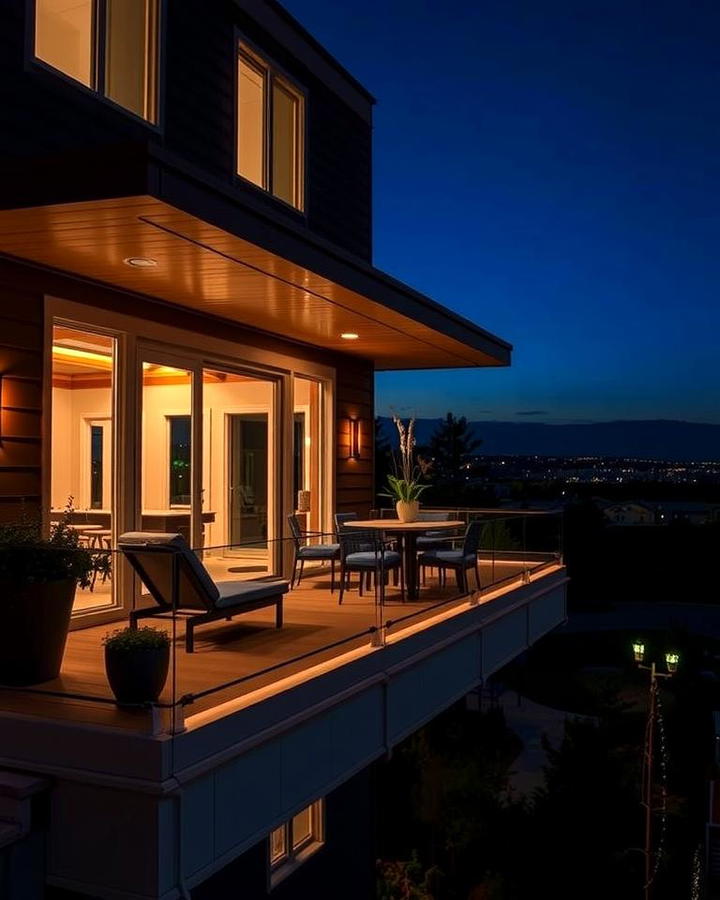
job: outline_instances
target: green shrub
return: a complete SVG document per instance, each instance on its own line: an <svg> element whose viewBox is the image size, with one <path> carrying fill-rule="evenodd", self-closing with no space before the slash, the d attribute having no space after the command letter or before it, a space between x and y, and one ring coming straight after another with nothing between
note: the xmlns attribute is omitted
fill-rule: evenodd
<svg viewBox="0 0 720 900"><path fill-rule="evenodd" d="M108 633L103 637L103 645L112 652L126 652L159 649L169 646L170 638L166 631L150 626L133 629L128 627Z"/></svg>
<svg viewBox="0 0 720 900"><path fill-rule="evenodd" d="M103 554L96 559L89 550L79 545L79 534L68 526L73 512L71 497L61 520L53 524L49 537L44 537L41 521L34 519L25 519L19 522L0 525L0 582L15 584L32 583L44 583L72 579L83 588L90 586L94 570L102 572L109 565L108 554Z"/></svg>

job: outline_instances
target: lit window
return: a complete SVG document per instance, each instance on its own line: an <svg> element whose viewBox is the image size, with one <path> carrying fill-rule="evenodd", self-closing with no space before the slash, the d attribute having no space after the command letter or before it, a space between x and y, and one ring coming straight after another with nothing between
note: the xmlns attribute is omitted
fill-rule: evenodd
<svg viewBox="0 0 720 900"><path fill-rule="evenodd" d="M169 503L170 507L179 506L189 506L191 502L191 415L174 415L168 417L169 425Z"/></svg>
<svg viewBox="0 0 720 900"><path fill-rule="evenodd" d="M323 822L324 804L322 798L300 811L291 819L272 831L269 837L269 858L271 887L276 884L288 875L321 847L324 841L324 826Z"/></svg>
<svg viewBox="0 0 720 900"><path fill-rule="evenodd" d="M237 167L238 174L292 206L302 210L304 106L302 94L267 64L244 46L240 44L238 61Z"/></svg>
<svg viewBox="0 0 720 900"><path fill-rule="evenodd" d="M35 55L41 60L148 121L156 120L158 13L158 0L36 0L35 35Z"/></svg>

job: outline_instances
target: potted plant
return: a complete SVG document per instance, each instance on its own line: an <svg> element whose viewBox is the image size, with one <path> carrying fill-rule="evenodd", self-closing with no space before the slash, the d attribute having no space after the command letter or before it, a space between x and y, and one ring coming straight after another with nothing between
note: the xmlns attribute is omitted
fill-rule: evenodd
<svg viewBox="0 0 720 900"><path fill-rule="evenodd" d="M95 567L92 553L79 545L79 534L68 526L72 510L71 497L63 518L53 526L49 537L44 537L40 521L29 520L18 523L0 525L0 602L2 610L2 626L0 630L0 683L16 685L29 685L51 680L59 675L68 632L76 587L89 587Z"/></svg>
<svg viewBox="0 0 720 900"><path fill-rule="evenodd" d="M133 704L156 701L163 690L168 673L170 657L170 638L167 632L151 626L137 628L122 628L106 634L103 640L105 651L105 662L107 678L119 704Z"/></svg>
<svg viewBox="0 0 720 900"><path fill-rule="evenodd" d="M419 512L419 497L430 485L420 483L420 478L426 474L430 463L418 457L416 463L414 454L415 442L414 430L415 420L410 418L407 428L399 417L392 417L398 431L399 437L400 460L399 465L393 456L396 474L388 475L388 492L380 495L394 500L397 514L401 522L412 522L416 520Z"/></svg>

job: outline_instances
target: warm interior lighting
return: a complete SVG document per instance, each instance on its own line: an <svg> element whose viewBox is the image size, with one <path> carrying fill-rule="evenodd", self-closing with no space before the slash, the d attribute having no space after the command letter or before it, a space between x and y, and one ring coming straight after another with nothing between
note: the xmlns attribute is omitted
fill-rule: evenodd
<svg viewBox="0 0 720 900"><path fill-rule="evenodd" d="M345 340L355 340L359 339L359 334L352 332L344 332L346 333L341 333L340 337Z"/></svg>
<svg viewBox="0 0 720 900"><path fill-rule="evenodd" d="M347 421L349 421L349 449L348 458L356 460L360 459L360 420L352 418Z"/></svg>
<svg viewBox="0 0 720 900"><path fill-rule="evenodd" d="M676 672L678 667L679 659L679 654L675 652L666 652L665 657L666 665L669 672L672 674Z"/></svg>
<svg viewBox="0 0 720 900"><path fill-rule="evenodd" d="M633 648L634 660L639 663L644 660L645 650L645 645L640 641L635 641L632 646Z"/></svg>
<svg viewBox="0 0 720 900"><path fill-rule="evenodd" d="M156 260L152 258L139 256L137 257L132 257L126 258L122 261L127 265L136 268L147 268L156 267L158 264Z"/></svg>
<svg viewBox="0 0 720 900"><path fill-rule="evenodd" d="M53 345L52 350L53 356L62 358L63 357L70 359L90 361L106 366L111 364L111 359L109 355L67 347Z"/></svg>

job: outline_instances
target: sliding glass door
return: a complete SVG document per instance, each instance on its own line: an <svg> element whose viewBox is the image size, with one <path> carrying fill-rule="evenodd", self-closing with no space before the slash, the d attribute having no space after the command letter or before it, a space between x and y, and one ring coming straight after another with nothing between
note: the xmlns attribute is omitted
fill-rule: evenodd
<svg viewBox="0 0 720 900"><path fill-rule="evenodd" d="M202 375L203 401L203 515L206 520L204 543L207 550L204 557L218 580L249 578L278 571L275 540L278 536L279 504L281 500L278 460L277 380L270 377L215 368L204 368Z"/></svg>
<svg viewBox="0 0 720 900"><path fill-rule="evenodd" d="M324 383L318 380L299 376L293 379L294 404L293 409L293 500L295 511L303 530L321 532L330 531L329 514L326 504L327 491L326 482L328 467L325 462L327 458L324 398Z"/></svg>
<svg viewBox="0 0 720 900"><path fill-rule="evenodd" d="M140 488L139 507L136 511L136 527L142 531L182 534L190 546L194 546L193 515L193 469L195 450L193 443L193 402L194 374L190 365L186 366L179 361L145 351L142 355L141 364Z"/></svg>
<svg viewBox="0 0 720 900"><path fill-rule="evenodd" d="M51 364L51 392L50 523L67 520L68 527L77 532L79 544L100 556L114 546L115 533L116 463L115 445L117 341L115 337L87 328L57 323L52 327ZM104 566L92 580L89 586L77 589L74 606L74 614L86 616L94 612L111 609L116 603L115 577L112 567Z"/></svg>

